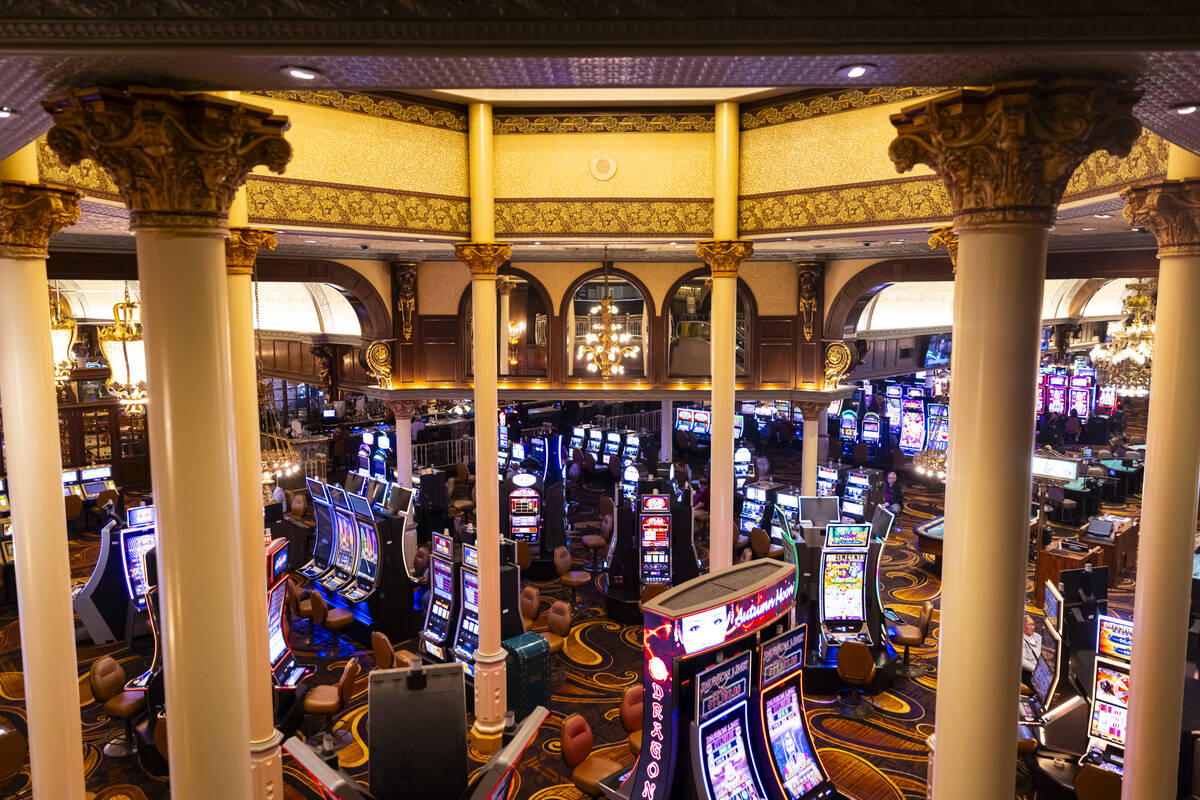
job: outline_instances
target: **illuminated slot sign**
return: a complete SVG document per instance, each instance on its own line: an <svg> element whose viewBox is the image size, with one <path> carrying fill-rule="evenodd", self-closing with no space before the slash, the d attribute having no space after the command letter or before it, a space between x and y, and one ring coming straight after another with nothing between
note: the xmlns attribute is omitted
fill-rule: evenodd
<svg viewBox="0 0 1200 800"><path fill-rule="evenodd" d="M669 511L670 505L670 498L666 495L642 495L640 507L642 511L652 513Z"/></svg>
<svg viewBox="0 0 1200 800"><path fill-rule="evenodd" d="M1098 618L1096 652L1098 656L1103 656L1126 662L1131 662L1133 638L1133 627L1132 622L1110 616L1102 615Z"/></svg>
<svg viewBox="0 0 1200 800"><path fill-rule="evenodd" d="M761 662L761 685L765 687L794 673L804 666L806 626L802 624L793 630L763 644Z"/></svg>
<svg viewBox="0 0 1200 800"><path fill-rule="evenodd" d="M711 417L710 412L696 410L693 415L692 431L696 433L707 434L710 432L711 422Z"/></svg>
<svg viewBox="0 0 1200 800"><path fill-rule="evenodd" d="M818 479L825 481L836 482L838 479L838 470L834 468L824 467L818 467Z"/></svg>
<svg viewBox="0 0 1200 800"><path fill-rule="evenodd" d="M464 544L463 549L463 564L468 567L478 569L479 564L477 548L473 546Z"/></svg>
<svg viewBox="0 0 1200 800"><path fill-rule="evenodd" d="M676 419L675 424L676 430L687 432L693 431L693 409L676 409Z"/></svg>
<svg viewBox="0 0 1200 800"><path fill-rule="evenodd" d="M750 653L746 652L739 656L716 665L701 673L696 677L696 723L700 724L719 715L725 710L743 700L749 695L750 681Z"/></svg>
<svg viewBox="0 0 1200 800"><path fill-rule="evenodd" d="M435 533L432 537L434 550L434 555L451 560L453 556L453 541L450 537Z"/></svg>

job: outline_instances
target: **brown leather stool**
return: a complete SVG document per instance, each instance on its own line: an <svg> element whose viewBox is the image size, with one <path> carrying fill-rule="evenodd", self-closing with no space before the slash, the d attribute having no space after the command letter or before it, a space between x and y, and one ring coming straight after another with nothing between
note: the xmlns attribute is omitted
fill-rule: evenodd
<svg viewBox="0 0 1200 800"><path fill-rule="evenodd" d="M608 545L608 541L601 535L595 534L586 534L581 539L581 543L591 552L591 560L585 569L589 572L594 573L601 571L601 567L598 561L599 552L606 549Z"/></svg>
<svg viewBox="0 0 1200 800"><path fill-rule="evenodd" d="M623 728L627 731L627 744L632 754L636 757L640 755L642 743L642 723L644 686L639 683L628 687L623 691L620 708L620 716Z"/></svg>
<svg viewBox="0 0 1200 800"><path fill-rule="evenodd" d="M837 657L837 672L840 679L851 686L838 691L838 702L844 714L857 719L863 719L872 715L875 711L874 705L867 699L862 687L870 684L875 677L876 669L873 653L866 644L856 641L846 641L839 646Z"/></svg>
<svg viewBox="0 0 1200 800"><path fill-rule="evenodd" d="M761 528L756 527L751 530L749 537L749 544L753 553L753 557L757 559L768 558L782 560L784 556L784 551L782 547L773 547L769 534Z"/></svg>
<svg viewBox="0 0 1200 800"><path fill-rule="evenodd" d="M28 745L26 739L16 728L0 721L0 790L9 781L21 772L29 757Z"/></svg>
<svg viewBox="0 0 1200 800"><path fill-rule="evenodd" d="M105 656L93 661L89 673L89 683L94 698L103 705L105 712L113 719L122 719L125 724L125 735L123 739L115 739L106 744L103 750L105 755L116 758L128 756L137 751L136 738L133 733L133 719L145 709L145 692L125 691L126 673L119 663L110 656Z"/></svg>
<svg viewBox="0 0 1200 800"><path fill-rule="evenodd" d="M559 652L563 649L566 637L569 635L572 621L571 606L564 601L559 600L554 603L547 614L548 630L538 632L548 643L551 655Z"/></svg>
<svg viewBox="0 0 1200 800"><path fill-rule="evenodd" d="M312 600L313 624L322 626L331 633L333 649L337 649L338 632L348 627L353 620L353 614L348 610L338 607L329 608L320 592L314 591L309 594Z"/></svg>
<svg viewBox="0 0 1200 800"><path fill-rule="evenodd" d="M1075 795L1078 800L1120 800L1122 788L1122 778L1115 773L1092 764L1084 764L1076 776L1074 784Z"/></svg>
<svg viewBox="0 0 1200 800"><path fill-rule="evenodd" d="M532 631L540 615L540 592L535 586L527 585L522 589L519 604L525 631L528 632Z"/></svg>
<svg viewBox="0 0 1200 800"><path fill-rule="evenodd" d="M578 713L569 715L563 722L561 736L561 746L563 759L567 766L572 769L572 781L579 790L590 797L600 797L603 792L598 783L620 769L620 765L612 761L592 754L594 743L593 734L586 720Z"/></svg>
<svg viewBox="0 0 1200 800"><path fill-rule="evenodd" d="M560 546L554 549L554 563L561 583L571 589L571 604L573 608L577 603L577 588L591 581L591 576L588 572L579 570L572 570L573 560L567 546Z"/></svg>
<svg viewBox="0 0 1200 800"><path fill-rule="evenodd" d="M903 662L897 673L909 678L917 678L927 674L927 667L922 664L911 664L910 659L910 646L921 646L928 637L929 629L931 625L933 610L933 603L925 600L917 624L900 626L895 635L890 637L890 641L895 645L904 647Z"/></svg>
<svg viewBox="0 0 1200 800"><path fill-rule="evenodd" d="M382 669L401 668L408 668L413 659L420 661L420 657L405 649L396 650L387 635L380 631L372 631L372 649L376 662L376 668Z"/></svg>
<svg viewBox="0 0 1200 800"><path fill-rule="evenodd" d="M335 735L333 731L333 717L347 707L353 695L355 684L360 668L356 659L352 657L347 663L338 682L332 685L325 684L313 688L304 698L303 707L304 713L324 715L325 719L322 729L321 745L314 750L323 758L327 758L350 744L353 739L351 731L345 730Z"/></svg>
<svg viewBox="0 0 1200 800"><path fill-rule="evenodd" d="M313 602L309 593L305 593L293 579L289 578L286 590L286 599L289 612L293 619L310 619L309 635L306 641L311 644L313 628Z"/></svg>

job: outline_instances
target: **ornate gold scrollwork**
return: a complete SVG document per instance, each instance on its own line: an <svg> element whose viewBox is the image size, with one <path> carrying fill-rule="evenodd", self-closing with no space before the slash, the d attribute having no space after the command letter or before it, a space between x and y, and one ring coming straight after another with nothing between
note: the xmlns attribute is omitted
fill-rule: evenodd
<svg viewBox="0 0 1200 800"><path fill-rule="evenodd" d="M952 267L956 272L957 266L958 236L954 231L953 225L937 226L929 230L928 246L932 251L941 248L946 250L952 263Z"/></svg>
<svg viewBox="0 0 1200 800"><path fill-rule="evenodd" d="M741 263L753 254L753 242L746 240L706 240L697 242L697 255L709 266L712 276L736 277L737 271Z"/></svg>
<svg viewBox="0 0 1200 800"><path fill-rule="evenodd" d="M1160 257L1200 255L1200 179L1159 181L1132 187L1123 193L1122 197L1126 202L1124 217L1131 224L1144 227L1154 234L1158 243L1158 253Z"/></svg>
<svg viewBox="0 0 1200 800"><path fill-rule="evenodd" d="M823 389L831 389L837 387L842 379L851 369L853 362L853 356L848 346L842 342L833 342L826 347L825 358Z"/></svg>
<svg viewBox="0 0 1200 800"><path fill-rule="evenodd" d="M229 229L229 235L226 241L226 264L227 274L251 274L259 251L263 249L274 250L278 244L274 231L266 229L242 227L234 227Z"/></svg>
<svg viewBox="0 0 1200 800"><path fill-rule="evenodd" d="M0 256L11 257L46 258L49 238L52 234L75 223L80 218L79 193L65 187L12 181L0 181Z"/></svg>
<svg viewBox="0 0 1200 800"><path fill-rule="evenodd" d="M399 313L402 325L402 336L405 342L412 341L413 327L413 319L415 311L417 288L417 267L415 263L399 265L395 267L395 276L397 283L397 312Z"/></svg>
<svg viewBox="0 0 1200 800"><path fill-rule="evenodd" d="M494 279L500 266L511 257L511 246L506 243L482 242L463 242L455 244L455 256L470 269L473 278L490 278Z"/></svg>
<svg viewBox="0 0 1200 800"><path fill-rule="evenodd" d="M369 374L373 377L380 388L388 389L392 388L392 351L391 346L387 341L377 340L368 344L364 351L364 363Z"/></svg>

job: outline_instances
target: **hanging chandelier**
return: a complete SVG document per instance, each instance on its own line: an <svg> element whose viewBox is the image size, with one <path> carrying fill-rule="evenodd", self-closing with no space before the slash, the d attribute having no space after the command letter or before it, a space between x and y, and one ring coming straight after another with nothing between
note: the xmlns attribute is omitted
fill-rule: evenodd
<svg viewBox="0 0 1200 800"><path fill-rule="evenodd" d="M946 450L926 449L914 454L913 463L917 473L930 478L935 478L944 482L947 474Z"/></svg>
<svg viewBox="0 0 1200 800"><path fill-rule="evenodd" d="M1155 318L1152 300L1148 293L1154 286L1153 280L1139 278L1127 286L1130 293L1123 298L1124 321L1111 328L1108 342L1095 346L1090 354L1102 385L1115 387L1118 395L1125 397L1145 397L1149 392L1155 333Z"/></svg>
<svg viewBox="0 0 1200 800"><path fill-rule="evenodd" d="M283 433L282 425L275 410L272 387L263 374L260 310L256 265L253 278L256 350L256 375L257 379L260 428L260 461L264 500L270 500L269 484L284 477L297 474L301 467L300 458L292 442Z"/></svg>
<svg viewBox="0 0 1200 800"><path fill-rule="evenodd" d="M56 383L62 385L68 380L73 366L71 349L75 339L77 327L76 321L71 314L68 304L63 300L57 286L50 298L50 323L52 354Z"/></svg>
<svg viewBox="0 0 1200 800"><path fill-rule="evenodd" d="M507 360L510 367L516 367L519 363L519 354L518 347L522 336L526 328L525 321L515 323L510 322L508 325L508 336L507 338L508 350Z"/></svg>
<svg viewBox="0 0 1200 800"><path fill-rule="evenodd" d="M142 327L140 320L140 304L131 300L128 282L124 283L124 301L113 306L114 323L100 329L97 334L101 349L110 367L111 373L107 383L108 389L132 415L143 413L147 399L146 366Z"/></svg>
<svg viewBox="0 0 1200 800"><path fill-rule="evenodd" d="M588 372L598 373L604 380L615 374L624 374L623 358L637 356L640 350L640 346L628 344L632 336L623 329L622 325L613 321L613 302L609 281L609 263L606 259L604 263L604 288L600 304L589 309L589 321L598 315L600 320L591 323L591 331L585 335L585 343L579 346L577 358L586 359Z"/></svg>

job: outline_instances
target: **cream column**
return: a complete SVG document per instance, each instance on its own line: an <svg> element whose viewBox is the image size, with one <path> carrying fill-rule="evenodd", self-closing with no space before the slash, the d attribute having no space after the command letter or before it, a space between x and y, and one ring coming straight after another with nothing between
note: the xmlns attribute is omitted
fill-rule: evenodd
<svg viewBox="0 0 1200 800"><path fill-rule="evenodd" d="M659 462L669 464L673 462L673 401L661 401L660 445Z"/></svg>
<svg viewBox="0 0 1200 800"><path fill-rule="evenodd" d="M478 103L469 105L469 174L472 241L455 245L456 257L472 270L472 289L476 480L476 531L479 554L480 600L479 643L475 656L475 720L472 732L480 747L489 751L499 748L507 709L505 655L500 638L499 535L499 481L497 455L497 363L496 276L499 267L512 255L510 245L494 242L494 212L492 106Z"/></svg>
<svg viewBox="0 0 1200 800"><path fill-rule="evenodd" d="M236 469L235 501L244 577L241 584L243 606L245 610L245 648L248 672L251 774L255 800L270 800L283 796L281 736L273 724L273 686L269 660L266 600L267 585L264 564L260 436L252 286L252 271L259 250L276 248L276 240L273 231L244 227L231 227L225 244ZM247 221L245 189L239 191L229 213L232 224L245 227Z"/></svg>
<svg viewBox="0 0 1200 800"><path fill-rule="evenodd" d="M412 486L412 465L413 461L412 450L411 423L412 414L420 404L414 400L394 400L387 403L395 416L396 434L396 453L397 457L396 476L396 482L400 485L406 487Z"/></svg>
<svg viewBox="0 0 1200 800"><path fill-rule="evenodd" d="M235 192L258 163L282 173L292 151L282 136L288 122L270 111L210 95L180 95L169 91L88 89L51 98L43 104L55 119L47 143L67 166L89 157L110 172L131 212L131 227L136 234L147 365L152 476L158 516L158 557L163 615L163 654L169 727L170 781L174 800L252 799L247 641L247 616L242 542L235 476L241 478L236 452L226 257L227 217ZM253 606L265 609L265 589ZM208 515L195 515L197 504L209 509Z"/></svg>
<svg viewBox="0 0 1200 800"><path fill-rule="evenodd" d="M506 377L509 373L508 351L509 353L508 341L510 318L510 301L514 282L506 278L501 278L496 281L499 294L499 336L498 353L499 375Z"/></svg>
<svg viewBox="0 0 1200 800"><path fill-rule="evenodd" d="M1013 699L1019 682L1022 619L1025 599L1027 516L1031 482L1030 452L1021 443L1031 441L1034 421L1033 392L1038 356L1047 233L1070 174L1093 150L1104 149L1125 156L1141 129L1130 113L1136 94L1088 83L1021 81L953 92L902 110L891 118L899 133L889 153L901 173L921 162L933 168L947 185L959 237L952 372L954 409L951 421L938 680L938 705L932 796L938 800L1010 800L1015 779L1017 706Z"/></svg>
<svg viewBox="0 0 1200 800"><path fill-rule="evenodd" d="M738 240L739 142L738 104L725 102L716 104L714 156L714 239L697 243L697 253L710 267L712 278L711 305L711 409L712 413L710 463L710 572L731 566L733 557L734 515L733 416L735 412L736 380L736 300L737 270L740 263L752 254L752 242Z"/></svg>
<svg viewBox="0 0 1200 800"><path fill-rule="evenodd" d="M802 471L801 492L803 496L811 497L816 495L816 485L819 454L820 422L828 404L820 402L800 402L803 417L802 440Z"/></svg>
<svg viewBox="0 0 1200 800"><path fill-rule="evenodd" d="M1137 584L1134 601L1134 642L1122 798L1174 797L1185 671L1191 568L1200 477L1200 418L1196 416L1195 398L1200 390L1200 363L1195 359L1193 323L1200 296L1200 158L1171 145L1166 181L1137 186L1124 192L1126 219L1155 233L1159 247L1158 295L1137 570Z"/></svg>
<svg viewBox="0 0 1200 800"><path fill-rule="evenodd" d="M0 163L0 380L20 625L24 688L32 790L37 800L84 800L85 784L69 556L60 475L59 428L51 347L46 257L50 235L79 220L79 195L73 191L39 184L33 143Z"/></svg>

